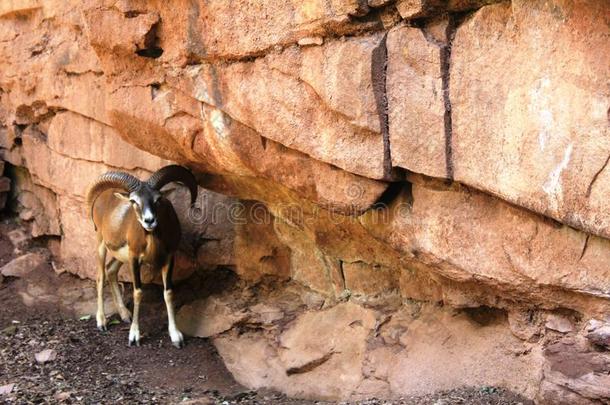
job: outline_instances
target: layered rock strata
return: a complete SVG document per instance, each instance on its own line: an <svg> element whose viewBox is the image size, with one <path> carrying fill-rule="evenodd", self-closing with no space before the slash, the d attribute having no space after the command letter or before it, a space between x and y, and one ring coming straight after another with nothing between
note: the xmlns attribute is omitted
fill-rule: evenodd
<svg viewBox="0 0 610 405"><path fill-rule="evenodd" d="M171 195L185 229L178 277L201 271L212 280L229 270L238 280L181 309L182 328L193 335L212 338L232 374L247 387L270 387L301 397L352 399L418 394L465 385L502 385L545 403L594 403L608 400L610 362L603 332L610 321L610 206L605 196L610 189L609 160L610 10L604 0L548 1L432 0L237 1L63 1L14 0L0 4L0 157L8 162L14 190L11 203L37 236L60 238L57 260L69 271L84 277L93 277L94 237L83 202L87 185L106 169L124 169L142 177L171 161L191 167L203 188L197 210L189 210L183 189L176 188Z"/></svg>

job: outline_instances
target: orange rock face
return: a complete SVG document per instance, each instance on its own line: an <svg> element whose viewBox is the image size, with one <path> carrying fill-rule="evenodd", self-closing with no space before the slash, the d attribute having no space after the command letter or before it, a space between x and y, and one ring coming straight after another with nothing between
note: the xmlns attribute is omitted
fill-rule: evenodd
<svg viewBox="0 0 610 405"><path fill-rule="evenodd" d="M45 1L13 0L0 3L0 166L6 164L0 180L0 204L12 190L7 204L31 225L32 235L60 237L57 261L61 268L84 277L94 277L94 234L83 199L88 185L105 170L125 170L143 178L171 161L190 167L202 188L196 209L190 209L186 190L175 186L169 194L184 228L176 276L183 280L197 270L210 279L230 271L237 282L182 308L178 315L181 328L192 335L212 338L231 373L246 387L271 387L297 397L358 400L420 394L467 385L501 385L546 403L607 401L608 356L606 341L610 310L610 216L609 133L610 11L604 0L563 1L423 0L190 1L130 0ZM583 366L576 372L565 365L581 359ZM148 271L144 281L159 282L159 275Z"/></svg>
<svg viewBox="0 0 610 405"><path fill-rule="evenodd" d="M481 9L457 30L452 50L450 95L453 114L453 155L455 179L491 193L572 226L606 238L610 237L610 206L605 196L610 176L605 170L610 154L610 130L608 116L610 104L606 78L610 75L610 54L607 24L609 17L608 5L602 1L590 1L585 7L569 2L540 2L516 1L510 6L500 4ZM489 81L480 81L479 77L489 77ZM498 37L485 35L494 31Z"/></svg>

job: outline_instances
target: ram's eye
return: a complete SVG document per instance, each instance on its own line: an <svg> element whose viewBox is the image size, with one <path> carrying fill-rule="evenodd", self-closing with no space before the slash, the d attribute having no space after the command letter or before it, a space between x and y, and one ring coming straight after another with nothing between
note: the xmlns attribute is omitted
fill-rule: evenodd
<svg viewBox="0 0 610 405"><path fill-rule="evenodd" d="M129 203L136 205L136 201L133 199L128 200L131 202Z"/></svg>

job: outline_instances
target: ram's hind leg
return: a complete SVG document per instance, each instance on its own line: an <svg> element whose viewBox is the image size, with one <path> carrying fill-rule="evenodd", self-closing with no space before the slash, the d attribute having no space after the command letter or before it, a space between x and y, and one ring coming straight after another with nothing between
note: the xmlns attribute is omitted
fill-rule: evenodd
<svg viewBox="0 0 610 405"><path fill-rule="evenodd" d="M124 303L121 291L118 284L118 273L123 263L115 258L112 258L109 263L107 267L106 274L107 275L111 291L116 310L117 310L122 320L128 324L131 320L131 313L126 307Z"/></svg>
<svg viewBox="0 0 610 405"><path fill-rule="evenodd" d="M106 319L104 311L104 305L103 290L105 279L105 263L107 250L103 241L98 239L98 247L97 251L98 255L96 284L97 290L97 309L96 318L97 328L101 331L106 331Z"/></svg>
<svg viewBox="0 0 610 405"><path fill-rule="evenodd" d="M163 267L162 272L164 287L164 298L166 305L168 317L168 329L173 346L180 348L184 346L184 339L182 334L178 329L175 322L175 316L173 298L172 271L173 272L174 259L172 255Z"/></svg>

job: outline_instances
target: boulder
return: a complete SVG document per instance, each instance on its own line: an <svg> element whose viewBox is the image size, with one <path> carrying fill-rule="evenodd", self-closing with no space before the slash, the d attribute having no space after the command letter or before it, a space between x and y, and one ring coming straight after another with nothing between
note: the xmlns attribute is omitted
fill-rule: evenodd
<svg viewBox="0 0 610 405"><path fill-rule="evenodd" d="M573 331L574 327L571 321L565 316L558 314L548 314L545 325L546 328L562 333L567 333Z"/></svg>
<svg viewBox="0 0 610 405"><path fill-rule="evenodd" d="M312 312L301 315L289 329L281 335L279 348L263 338L250 335L221 337L214 340L219 352L228 368L240 383L253 387L280 387L290 395L308 398L328 398L347 397L360 383L362 379L361 367L366 347L366 339L375 322L372 311L350 303L343 303L325 311ZM311 333L312 328L321 333ZM259 368L264 365L265 371Z"/></svg>
<svg viewBox="0 0 610 405"><path fill-rule="evenodd" d="M555 401L557 403L566 403L572 401L576 403L587 403L605 402L610 396L610 354L589 350L577 340L570 338L565 338L548 346L544 351L546 363L543 376L544 382L537 398L543 402Z"/></svg>
<svg viewBox="0 0 610 405"><path fill-rule="evenodd" d="M432 6L439 4L433 1L417 0L399 0L396 5L398 11L402 18L407 19L416 17L420 17L428 13L428 8L432 8Z"/></svg>
<svg viewBox="0 0 610 405"><path fill-rule="evenodd" d="M214 297L192 303L184 306L178 311L177 318L177 325L182 332L190 336L205 337L214 337L229 330L236 324L246 319L246 313L231 309L229 303Z"/></svg>
<svg viewBox="0 0 610 405"><path fill-rule="evenodd" d="M594 319L590 320L586 326L586 336L589 341L594 344L605 348L610 349L610 322L605 322L598 320Z"/></svg>
<svg viewBox="0 0 610 405"><path fill-rule="evenodd" d="M45 250L40 252L35 252L27 253L12 260L0 268L0 273L5 277L13 277L26 278L30 273L49 260L49 253Z"/></svg>
<svg viewBox="0 0 610 405"><path fill-rule="evenodd" d="M400 341L405 348L393 357L388 377L392 392L402 395L421 395L427 391L426 387L432 385L441 389L450 389L466 385L492 386L499 385L524 393L531 398L536 392L542 360L539 353L529 351L528 346L514 337L504 323L481 326L462 314L455 314L426 307L407 324ZM505 367L494 367L501 357ZM505 355L512 352L512 356Z"/></svg>

